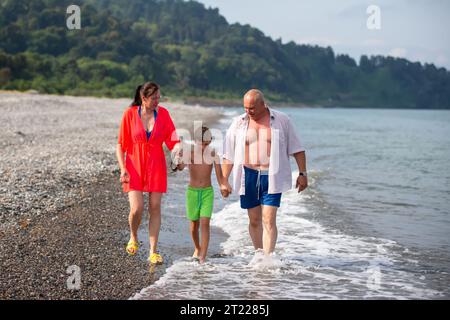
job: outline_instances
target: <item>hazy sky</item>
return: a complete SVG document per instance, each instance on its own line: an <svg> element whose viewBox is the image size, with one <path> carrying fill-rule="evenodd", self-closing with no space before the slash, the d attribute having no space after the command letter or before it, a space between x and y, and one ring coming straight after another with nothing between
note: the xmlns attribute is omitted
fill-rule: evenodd
<svg viewBox="0 0 450 320"><path fill-rule="evenodd" d="M261 30L273 39L282 38L283 43L291 41L298 43L316 44L322 46L330 46L338 53L347 53L358 60L361 54L378 54L404 57L412 61L428 62L450 69L450 0L338 0L196 0L210 7L219 8L221 14L231 23L249 24ZM366 25L369 15L365 12L370 5L377 5L381 11L381 30L369 30Z"/></svg>

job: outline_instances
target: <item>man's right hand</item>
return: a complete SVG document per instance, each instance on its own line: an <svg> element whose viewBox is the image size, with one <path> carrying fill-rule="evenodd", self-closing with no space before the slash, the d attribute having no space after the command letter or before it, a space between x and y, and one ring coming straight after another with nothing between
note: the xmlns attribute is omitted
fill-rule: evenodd
<svg viewBox="0 0 450 320"><path fill-rule="evenodd" d="M121 183L129 183L130 181L130 176L127 170L126 169L122 169L121 171L120 180Z"/></svg>

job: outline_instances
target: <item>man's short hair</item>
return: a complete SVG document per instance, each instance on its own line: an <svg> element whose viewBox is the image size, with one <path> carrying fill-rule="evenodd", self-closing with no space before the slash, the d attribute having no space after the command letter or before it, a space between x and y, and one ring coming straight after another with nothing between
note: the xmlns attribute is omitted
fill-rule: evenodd
<svg viewBox="0 0 450 320"><path fill-rule="evenodd" d="M255 102L264 104L265 106L265 98L263 92L258 89L251 89L244 95L247 96L251 94L252 94L253 98L255 101Z"/></svg>

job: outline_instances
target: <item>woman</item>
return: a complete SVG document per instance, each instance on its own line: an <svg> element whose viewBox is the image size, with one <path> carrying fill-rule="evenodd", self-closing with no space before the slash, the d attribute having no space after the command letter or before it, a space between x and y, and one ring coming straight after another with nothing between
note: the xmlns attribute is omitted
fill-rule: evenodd
<svg viewBox="0 0 450 320"><path fill-rule="evenodd" d="M155 83L146 83L137 88L133 103L124 113L120 128L116 153L121 172L120 180L123 186L123 191L128 193L130 205L129 223L131 234L126 249L129 255L135 255L139 247L137 234L144 208L144 193L149 192L149 223L150 251L149 262L154 263L163 263L163 259L157 250L157 245L161 221L161 202L162 194L167 192L167 178L166 161L163 149L163 142L171 151L179 147L179 140L175 131L175 127L168 111L158 104L160 97L160 87Z"/></svg>

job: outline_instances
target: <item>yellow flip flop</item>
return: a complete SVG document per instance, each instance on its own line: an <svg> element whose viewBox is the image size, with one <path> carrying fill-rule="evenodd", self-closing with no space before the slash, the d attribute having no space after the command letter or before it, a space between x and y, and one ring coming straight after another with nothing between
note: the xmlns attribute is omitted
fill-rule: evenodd
<svg viewBox="0 0 450 320"><path fill-rule="evenodd" d="M131 256L134 256L137 252L139 248L139 243L135 241L132 241L130 240L127 245L126 248L127 253Z"/></svg>
<svg viewBox="0 0 450 320"><path fill-rule="evenodd" d="M149 256L148 261L152 264L161 264L163 263L163 259L161 255L158 253L154 253Z"/></svg>

